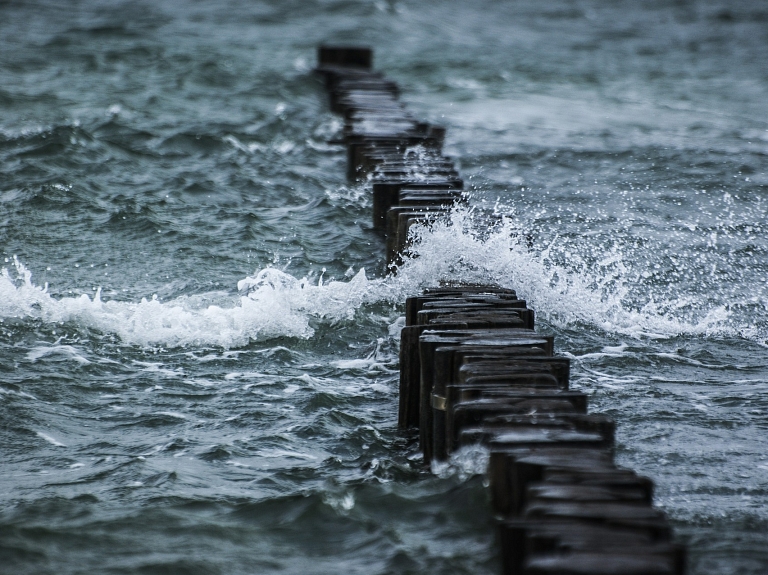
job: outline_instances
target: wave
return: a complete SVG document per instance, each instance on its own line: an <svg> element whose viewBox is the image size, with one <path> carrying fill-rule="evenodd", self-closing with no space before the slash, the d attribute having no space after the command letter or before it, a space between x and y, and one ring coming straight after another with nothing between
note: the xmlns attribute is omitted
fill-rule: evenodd
<svg viewBox="0 0 768 575"><path fill-rule="evenodd" d="M513 289L536 311L537 317L558 328L591 326L610 333L647 338L667 338L681 335L742 336L748 331L747 325L740 329L731 326L731 313L725 304L709 308L692 320L674 311L683 307L678 300L659 292L655 294L651 283L646 286L647 300L638 304L632 302L629 286L631 273L619 250L614 247L598 262L589 267L574 254L572 263L562 263L556 239L540 251L529 250L524 226L508 215L496 214L489 228L486 217L476 218L471 209L461 208L453 211L449 217L431 225L412 228L414 245L413 254L398 270L397 282L412 291L428 277L433 285L439 278L451 278L455 281L490 283Z"/></svg>
<svg viewBox="0 0 768 575"><path fill-rule="evenodd" d="M242 347L250 342L284 336L309 339L315 333L309 322L313 317L333 323L354 317L355 310L368 301L371 283L362 269L348 281L332 281L324 284L322 278L314 285L307 278L298 279L274 268L266 268L238 282L239 294L218 298L218 304L210 304L210 296L183 296L167 301L143 298L139 302L103 301L100 288L92 298L87 295L57 298L48 293L48 285L40 287L34 284L31 273L18 258L13 258L13 272L4 267L0 276L0 318L31 318L54 324L73 322L77 325L117 335L124 343L145 346L183 347L212 345L225 348Z"/></svg>
<svg viewBox="0 0 768 575"><path fill-rule="evenodd" d="M683 335L742 337L762 342L765 338L764 330L751 325L736 326L726 305L713 306L691 321L674 312L681 306L670 298L660 303L649 289L648 300L640 305L628 302L627 271L619 252L610 253L591 270L562 263L551 255L552 245L538 252L528 249L519 224L507 216L499 216L493 226L479 225L472 209L456 208L448 218L430 226L414 226L411 251L395 274L382 278L368 278L363 268L344 281L331 281L300 279L269 266L238 282L237 293L180 297L163 302L154 297L137 302L103 301L99 290L92 297L53 297L45 287L34 285L30 271L16 258L0 275L0 318L34 318L49 323L73 322L81 326L117 335L125 344L172 347L200 346L241 347L253 342L279 337L310 338L314 335L313 320L331 324L353 319L360 307L380 303L398 304L423 287L446 281L490 283L515 289L548 324L561 328L585 326L636 338L667 338Z"/></svg>

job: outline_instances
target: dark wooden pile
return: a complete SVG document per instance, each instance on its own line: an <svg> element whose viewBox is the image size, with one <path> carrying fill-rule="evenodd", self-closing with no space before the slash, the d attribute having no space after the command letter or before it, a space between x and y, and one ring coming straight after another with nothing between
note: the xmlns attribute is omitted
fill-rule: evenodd
<svg viewBox="0 0 768 575"><path fill-rule="evenodd" d="M554 356L553 337L534 332L534 314L513 290L484 285L447 285L428 289L406 301L406 325L401 333L399 426L404 429L417 429L425 462L445 460L464 445L481 443L490 450L488 473L492 506L496 517L505 575L681 575L685 570L685 549L672 542L672 531L663 513L652 506L653 482L613 463L615 421L605 416L587 413L587 395L569 389L570 359ZM345 117L344 140L348 150L350 179L370 181L374 198L374 225L387 231L388 263L397 264L397 255L406 249L410 224L443 216L454 202L464 201L461 179L441 150L444 130L415 120L398 99L399 87L371 69L372 53L367 48L320 47L318 72L324 75L333 109Z"/></svg>
<svg viewBox="0 0 768 575"><path fill-rule="evenodd" d="M467 201L462 191L464 184L450 159L441 152L445 132L443 128L417 121L399 100L399 89L397 85L371 69L372 53L368 48L320 47L317 70L324 78L332 110L345 116L343 139L348 155L348 178L352 181L367 181L371 187L373 196L373 227L385 232L387 240L387 265L391 269L399 263L399 255L407 251L408 231L414 223L434 220L447 212L454 203Z"/></svg>

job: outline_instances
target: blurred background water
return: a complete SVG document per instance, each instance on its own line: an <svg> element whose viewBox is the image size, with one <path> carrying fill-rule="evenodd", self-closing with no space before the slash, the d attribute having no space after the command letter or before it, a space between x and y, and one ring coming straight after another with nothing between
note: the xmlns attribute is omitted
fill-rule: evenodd
<svg viewBox="0 0 768 575"><path fill-rule="evenodd" d="M592 0L443 2L80 1L0 2L0 284L0 572L17 574L498 573L499 566L478 453L469 453L436 476L422 467L412 436L396 431L398 336L405 297L446 277L511 285L536 309L541 329L555 333L557 350L573 359L573 387L590 393L592 408L618 420L617 459L657 482L657 504L670 515L679 539L690 546L690 573L763 574L768 566L768 369L767 365L768 9L762 2L711 0L669 2ZM311 70L320 42L370 44L377 68L399 83L413 112L448 128L446 150L460 166L477 208L421 233L417 254L395 277L385 276L383 241L372 229L369 191L346 183L344 148L330 144L341 128ZM494 230L475 224L480 209L505 216ZM533 248L518 243L519 231L532 234Z"/></svg>

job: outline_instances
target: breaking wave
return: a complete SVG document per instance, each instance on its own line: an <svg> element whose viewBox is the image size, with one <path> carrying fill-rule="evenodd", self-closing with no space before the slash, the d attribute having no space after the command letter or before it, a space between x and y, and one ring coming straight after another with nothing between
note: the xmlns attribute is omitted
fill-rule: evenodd
<svg viewBox="0 0 768 575"><path fill-rule="evenodd" d="M362 306L378 303L399 303L421 288L441 281L484 282L514 288L545 321L557 327L584 325L633 337L667 338L679 335L740 336L760 341L764 334L752 326L735 326L725 304L706 310L694 321L675 314L675 301L655 301L651 290L646 302L638 306L627 301L626 270L619 252L611 252L589 272L556 262L551 255L551 246L537 252L527 248L518 224L501 216L492 227L477 226L473 211L458 207L443 222L412 228L412 250L394 275L370 279L362 268L345 281L298 278L269 266L238 282L237 290L211 304L211 297L182 296L163 302L154 297L136 302L104 301L99 290L91 297L55 297L33 282L31 272L16 257L0 276L0 318L32 318L51 323L74 322L81 326L117 335L125 344L172 347L211 345L227 348L240 347L252 342L283 336L310 339L314 333L312 321L332 323L352 319Z"/></svg>

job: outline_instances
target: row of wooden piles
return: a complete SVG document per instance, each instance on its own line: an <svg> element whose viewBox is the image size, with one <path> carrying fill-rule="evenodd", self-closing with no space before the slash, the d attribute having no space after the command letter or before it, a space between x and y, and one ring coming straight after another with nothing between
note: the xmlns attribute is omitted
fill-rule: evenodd
<svg viewBox="0 0 768 575"><path fill-rule="evenodd" d="M672 542L672 532L664 513L652 506L653 482L613 463L615 422L604 415L587 414L588 396L569 389L570 359L554 355L553 337L534 332L534 314L513 290L487 285L446 285L428 289L406 301L406 325L401 334L399 427L417 430L425 462L446 460L464 446L482 444L490 451L488 473L492 508L497 520L504 575L681 575L685 569L685 548ZM371 69L372 53L367 48L320 47L318 72L324 76L333 110L345 116L343 139L348 151L350 181L369 181L374 199L374 226L386 232L389 264L398 264L397 255L407 249L408 229L413 223L443 216L454 202L466 201L459 176L441 150L444 130L415 120L398 99L398 86Z"/></svg>
<svg viewBox="0 0 768 575"><path fill-rule="evenodd" d="M416 120L399 99L398 85L371 69L372 51L366 48L320 47L318 72L324 76L332 110L344 116L343 143L347 146L348 164L347 176L351 182L369 182L373 196L373 228L385 232L388 269L394 269L400 262L400 255L407 252L409 228L416 223L431 221L445 214L454 203L466 201L462 181L451 159L441 154L445 131L442 127Z"/></svg>

